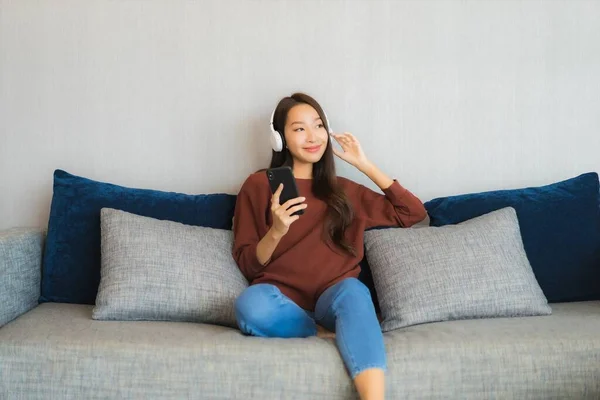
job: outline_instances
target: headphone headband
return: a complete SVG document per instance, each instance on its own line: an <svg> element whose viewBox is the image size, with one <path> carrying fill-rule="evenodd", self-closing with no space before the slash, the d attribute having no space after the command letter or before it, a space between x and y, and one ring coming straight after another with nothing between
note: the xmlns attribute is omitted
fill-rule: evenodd
<svg viewBox="0 0 600 400"><path fill-rule="evenodd" d="M272 113L270 120L270 126L272 131L275 132L273 123L274 119L274 115L276 110L276 108L275 108Z"/></svg>

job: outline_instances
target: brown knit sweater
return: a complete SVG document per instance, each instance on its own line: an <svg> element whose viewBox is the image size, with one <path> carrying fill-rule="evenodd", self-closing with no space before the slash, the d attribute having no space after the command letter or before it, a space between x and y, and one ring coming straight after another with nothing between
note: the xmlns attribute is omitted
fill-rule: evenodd
<svg viewBox="0 0 600 400"><path fill-rule="evenodd" d="M251 284L268 283L275 285L302 308L312 311L321 293L332 285L347 277L358 277L360 270L359 263L363 257L363 236L365 229L378 226L409 227L423 220L427 214L422 202L414 195L395 180L391 186L383 191L383 195L346 178L338 177L338 183L342 186L352 205L355 215L353 222L346 231L346 239L356 248L357 256L349 255L332 243L323 241L323 230L327 205L311 193L312 179L296 179L300 196L306 197L307 208L297 221L292 223L287 234L282 238L266 266L259 263L256 256L256 248L259 241L266 235L272 224L270 205L271 193L265 171L251 174L244 183L237 197L233 225L234 237L233 256L242 272Z"/></svg>

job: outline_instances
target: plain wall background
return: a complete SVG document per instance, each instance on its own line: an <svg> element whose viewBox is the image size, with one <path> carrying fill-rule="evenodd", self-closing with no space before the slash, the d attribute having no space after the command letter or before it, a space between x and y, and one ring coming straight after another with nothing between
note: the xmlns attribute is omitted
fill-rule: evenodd
<svg viewBox="0 0 600 400"><path fill-rule="evenodd" d="M337 1L222 0L218 1L0 0L0 229L16 226L46 226L52 193L52 173L57 167L88 178L129 186L187 193L236 192L247 175L269 163L268 118L280 97L304 90L322 103L336 131L351 131L361 142L368 156L383 170L425 201L440 196L479 191L542 185L600 169L600 1ZM376 188L367 178L339 159L337 173Z"/></svg>

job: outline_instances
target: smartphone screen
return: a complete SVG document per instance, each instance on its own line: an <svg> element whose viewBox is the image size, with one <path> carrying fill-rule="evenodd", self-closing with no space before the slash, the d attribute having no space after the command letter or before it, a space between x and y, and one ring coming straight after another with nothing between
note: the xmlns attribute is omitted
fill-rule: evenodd
<svg viewBox="0 0 600 400"><path fill-rule="evenodd" d="M272 193L275 192L282 182L284 186L281 194L279 203L282 204L289 200L300 196L292 170L288 165L283 167L271 168L266 171ZM300 215L304 213L304 210L298 210L291 215Z"/></svg>

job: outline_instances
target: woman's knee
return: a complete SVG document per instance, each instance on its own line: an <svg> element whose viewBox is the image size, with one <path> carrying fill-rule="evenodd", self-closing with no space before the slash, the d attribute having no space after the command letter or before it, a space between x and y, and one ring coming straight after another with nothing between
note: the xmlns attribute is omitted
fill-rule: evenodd
<svg viewBox="0 0 600 400"><path fill-rule="evenodd" d="M331 310L337 315L337 311L346 310L350 310L353 312L361 310L369 310L374 307L369 289L359 280L355 278L346 278L325 290L317 301L315 314L319 320L323 320Z"/></svg>
<svg viewBox="0 0 600 400"><path fill-rule="evenodd" d="M236 320L241 331L254 336L275 337L306 337L316 334L316 327L313 319L302 309L288 298L284 296L278 288L269 284L257 284L249 287L237 298L235 304Z"/></svg>
<svg viewBox="0 0 600 400"><path fill-rule="evenodd" d="M239 295L235 301L235 313L238 324L243 323L245 324L260 325L272 318L273 312L273 308L270 300L272 300L279 290L274 285L266 284L256 284L248 287Z"/></svg>
<svg viewBox="0 0 600 400"><path fill-rule="evenodd" d="M337 297L344 295L359 296L363 296L371 300L371 295L369 290L366 285L356 278L347 278L341 281L337 285Z"/></svg>

